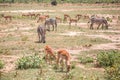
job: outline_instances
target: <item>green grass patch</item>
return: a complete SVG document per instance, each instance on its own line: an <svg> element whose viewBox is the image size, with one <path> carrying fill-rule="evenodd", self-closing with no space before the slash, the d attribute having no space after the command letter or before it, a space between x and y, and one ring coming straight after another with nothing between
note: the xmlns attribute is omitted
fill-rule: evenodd
<svg viewBox="0 0 120 80"><path fill-rule="evenodd" d="M80 59L80 63L84 64L89 63L91 63L95 60L93 58L89 57L83 57L85 58L81 57Z"/></svg>
<svg viewBox="0 0 120 80"><path fill-rule="evenodd" d="M17 61L17 69L22 69L35 68L41 68L41 67L43 63L43 62L39 55L32 55L34 56L29 56L23 57Z"/></svg>
<svg viewBox="0 0 120 80"><path fill-rule="evenodd" d="M116 50L111 50L107 51L104 51L98 54L97 56L97 60L102 67L110 67L114 65L115 64L120 64L120 51Z"/></svg>

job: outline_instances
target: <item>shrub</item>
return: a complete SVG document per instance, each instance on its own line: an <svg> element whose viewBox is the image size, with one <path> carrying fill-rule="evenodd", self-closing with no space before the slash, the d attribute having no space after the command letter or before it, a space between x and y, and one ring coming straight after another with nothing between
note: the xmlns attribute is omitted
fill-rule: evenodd
<svg viewBox="0 0 120 80"><path fill-rule="evenodd" d="M109 80L119 80L120 78L120 51L112 50L105 52L101 52L99 55L98 53L97 60L101 66L105 68L106 75L106 79Z"/></svg>
<svg viewBox="0 0 120 80"><path fill-rule="evenodd" d="M35 55L33 56L28 56L20 58L17 62L17 67L18 69L22 69L35 68L40 68L42 64L43 61L42 60L39 55Z"/></svg>
<svg viewBox="0 0 120 80"><path fill-rule="evenodd" d="M107 67L105 70L106 74L106 79L109 80L119 80L120 78L120 64L116 64L111 67Z"/></svg>
<svg viewBox="0 0 120 80"><path fill-rule="evenodd" d="M120 59L119 61L120 57L120 52L118 51L113 50L109 51L106 51L102 52L97 55L97 60L100 65L100 66L105 67L113 66L115 63L120 63Z"/></svg>
<svg viewBox="0 0 120 80"><path fill-rule="evenodd" d="M1 70L4 66L3 60L2 62L0 59L0 68Z"/></svg>
<svg viewBox="0 0 120 80"><path fill-rule="evenodd" d="M83 58L80 58L80 62L84 64L88 63L92 63L93 62L93 58L89 57L84 57L86 58L81 57Z"/></svg>

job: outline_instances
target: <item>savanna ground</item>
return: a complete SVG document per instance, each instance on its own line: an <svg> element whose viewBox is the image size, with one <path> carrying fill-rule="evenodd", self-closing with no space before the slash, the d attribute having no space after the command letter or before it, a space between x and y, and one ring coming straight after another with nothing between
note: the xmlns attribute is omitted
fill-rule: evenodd
<svg viewBox="0 0 120 80"><path fill-rule="evenodd" d="M71 17L75 17L76 14L87 15L93 15L93 14L106 17L118 16L120 13L120 8L119 4L61 4L57 6L51 6L48 4L19 4L15 3L17 4L11 4L7 6L1 6L0 9L0 13L3 13L7 15L12 15L13 17L12 21L11 22L7 21L7 22L2 18L0 18L0 59L4 61L5 65L3 69L1 69L2 74L1 76L1 80L61 80L65 79L65 75L67 74L63 72L59 72L53 69L53 66L51 65L46 64L46 67L43 67L43 72L42 76L38 75L38 71L41 69L35 69L17 70L15 69L17 60L18 59L24 56L33 55L37 52L40 56L44 56L43 50L45 45L49 45L56 51L59 49L63 48L68 50L72 56L71 64L76 66L70 72L72 76L71 80L105 80L105 76L104 69L102 68L96 68L95 66L97 54L98 54L102 51L116 50L120 50L120 20L114 19L110 22L109 23L109 28L108 30L96 29L96 24L94 30L90 30L87 23L89 19L85 19L81 18L78 23L77 25L72 24L71 28L68 27L70 27L68 23L69 22L62 23L58 23L58 30L56 31L47 32L46 37L46 42L45 44L41 43L37 43L38 39L37 31L36 30L38 26L38 25L42 24L41 22L37 23L37 19L33 18L21 17L22 13L25 12L25 13L30 12L43 14L47 14L51 17L59 16L63 18L64 13L65 14L69 14ZM88 63L84 64L80 63L80 58L85 58L88 57L95 59L92 63ZM14 76L16 73L16 71L18 75L15 77Z"/></svg>

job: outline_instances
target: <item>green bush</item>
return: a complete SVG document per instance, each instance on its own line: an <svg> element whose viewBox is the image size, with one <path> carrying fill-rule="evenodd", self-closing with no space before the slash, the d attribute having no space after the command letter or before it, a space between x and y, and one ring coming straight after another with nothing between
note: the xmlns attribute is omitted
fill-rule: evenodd
<svg viewBox="0 0 120 80"><path fill-rule="evenodd" d="M94 59L90 57L84 57L86 58L81 57L80 60L80 62L84 64L88 63L92 63Z"/></svg>
<svg viewBox="0 0 120 80"><path fill-rule="evenodd" d="M106 74L106 79L109 80L119 80L120 78L120 64L116 64L111 67L107 67L105 70Z"/></svg>
<svg viewBox="0 0 120 80"><path fill-rule="evenodd" d="M0 68L1 70L4 66L3 60L2 62L0 59Z"/></svg>
<svg viewBox="0 0 120 80"><path fill-rule="evenodd" d="M103 67L105 68L106 75L106 79L109 80L119 80L120 78L120 51L112 50L108 51L105 51L98 54L97 59L98 63Z"/></svg>
<svg viewBox="0 0 120 80"><path fill-rule="evenodd" d="M17 62L17 67L18 69L22 69L35 68L40 68L42 64L43 61L42 60L39 55L35 55L33 56L28 56L20 58Z"/></svg>
<svg viewBox="0 0 120 80"><path fill-rule="evenodd" d="M105 67L113 66L115 63L120 63L120 59L119 61L120 57L120 52L119 51L111 50L110 51L106 51L102 52L97 55L97 60L100 65L100 66Z"/></svg>

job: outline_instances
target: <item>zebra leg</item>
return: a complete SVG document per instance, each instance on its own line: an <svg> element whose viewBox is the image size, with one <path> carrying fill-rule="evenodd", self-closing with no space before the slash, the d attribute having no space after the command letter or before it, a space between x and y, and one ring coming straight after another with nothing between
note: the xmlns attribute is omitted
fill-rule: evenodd
<svg viewBox="0 0 120 80"><path fill-rule="evenodd" d="M104 28L108 29L108 24L105 24L106 27Z"/></svg>
<svg viewBox="0 0 120 80"><path fill-rule="evenodd" d="M52 31L54 31L54 25L51 26L53 27Z"/></svg>
<svg viewBox="0 0 120 80"><path fill-rule="evenodd" d="M55 24L56 32L57 30L57 22L56 20Z"/></svg>
<svg viewBox="0 0 120 80"><path fill-rule="evenodd" d="M42 36L41 42L46 43L45 38L45 34L40 35Z"/></svg>
<svg viewBox="0 0 120 80"><path fill-rule="evenodd" d="M93 29L93 23L90 24L90 29Z"/></svg>
<svg viewBox="0 0 120 80"><path fill-rule="evenodd" d="M104 27L104 24L102 24L102 31Z"/></svg>
<svg viewBox="0 0 120 80"><path fill-rule="evenodd" d="M50 31L50 25L48 25L48 31Z"/></svg>
<svg viewBox="0 0 120 80"><path fill-rule="evenodd" d="M98 30L101 24L99 24L97 28Z"/></svg>
<svg viewBox="0 0 120 80"><path fill-rule="evenodd" d="M37 42L40 42L40 33L38 33L39 41Z"/></svg>

